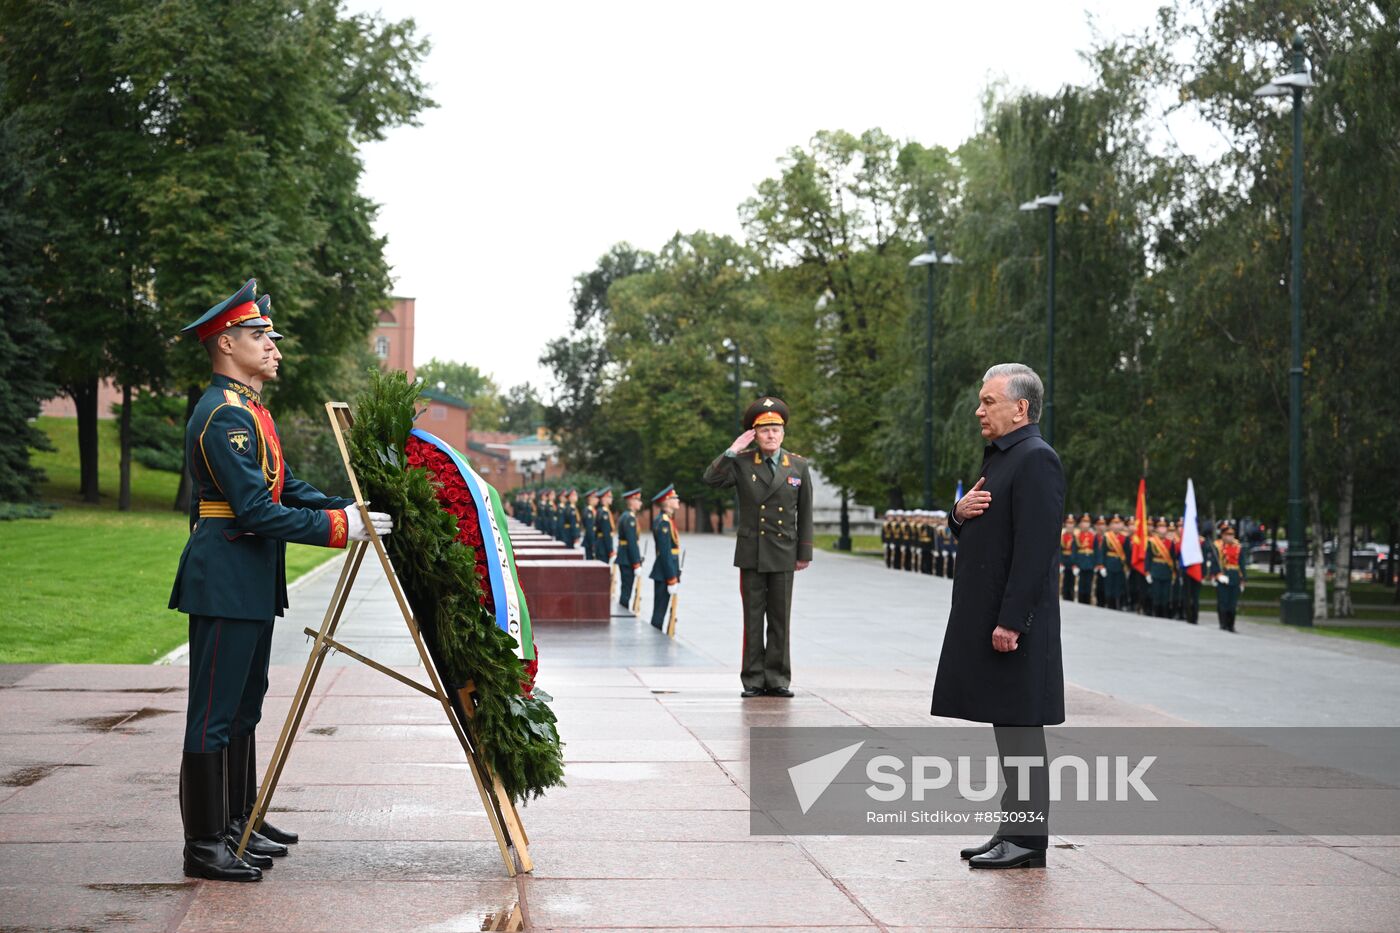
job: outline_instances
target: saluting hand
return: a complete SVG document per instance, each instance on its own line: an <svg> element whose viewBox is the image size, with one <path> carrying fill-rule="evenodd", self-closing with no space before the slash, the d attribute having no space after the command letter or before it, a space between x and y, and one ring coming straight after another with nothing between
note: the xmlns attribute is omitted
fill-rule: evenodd
<svg viewBox="0 0 1400 933"><path fill-rule="evenodd" d="M985 477L980 477L976 484L959 500L955 507L955 516L960 523L982 514L990 506L992 498L991 493L982 489L985 482Z"/></svg>
<svg viewBox="0 0 1400 933"><path fill-rule="evenodd" d="M753 442L756 435L754 429L749 429L740 434L730 446L729 450L736 454L742 451L746 448Z"/></svg>

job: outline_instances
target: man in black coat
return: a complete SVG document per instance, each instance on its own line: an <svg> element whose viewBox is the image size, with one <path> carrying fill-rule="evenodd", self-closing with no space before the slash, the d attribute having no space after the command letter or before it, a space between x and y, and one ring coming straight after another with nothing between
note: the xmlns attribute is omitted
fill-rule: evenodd
<svg viewBox="0 0 1400 933"><path fill-rule="evenodd" d="M1011 821L986 844L961 852L974 868L1044 867L1048 838L1044 816L1048 803L1048 772L1044 766L1028 768L1030 800L1018 801L1017 769L1005 767L1009 755L1046 756L1043 726L1062 723L1065 719L1058 590L1060 517L1064 508L1065 482L1058 454L1042 438L1038 425L1043 395L1042 382L1032 369L1020 364L1000 364L986 371L977 414L986 444L980 479L956 505L950 525L958 539L959 555L950 611L933 694L931 714L993 724L1006 785L1001 802L1003 812L1037 819Z"/></svg>

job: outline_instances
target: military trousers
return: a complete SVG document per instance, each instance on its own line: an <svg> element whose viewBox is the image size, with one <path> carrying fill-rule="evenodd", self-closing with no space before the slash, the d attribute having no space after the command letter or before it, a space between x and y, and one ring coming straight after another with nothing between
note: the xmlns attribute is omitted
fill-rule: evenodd
<svg viewBox="0 0 1400 933"><path fill-rule="evenodd" d="M664 632L669 616L670 598L668 591L668 584L663 580L654 580L654 592L653 609L651 621L652 626Z"/></svg>
<svg viewBox="0 0 1400 933"><path fill-rule="evenodd" d="M273 621L243 620L191 615L189 621L190 665L184 752L215 752L227 747L231 735L244 736L252 733L260 720L263 700L267 691Z"/></svg>
<svg viewBox="0 0 1400 933"><path fill-rule="evenodd" d="M1092 598L1094 582L1096 575L1092 568L1080 567L1077 581L1078 601L1083 604L1089 604Z"/></svg>
<svg viewBox="0 0 1400 933"><path fill-rule="evenodd" d="M625 608L629 608L631 603L632 591L636 576L636 572L630 564L618 564L619 572L619 604Z"/></svg>
<svg viewBox="0 0 1400 933"><path fill-rule="evenodd" d="M743 609L743 638L741 672L741 682L744 688L765 689L790 687L791 669L789 642L790 616L794 571L766 573L748 569L740 569L740 586Z"/></svg>

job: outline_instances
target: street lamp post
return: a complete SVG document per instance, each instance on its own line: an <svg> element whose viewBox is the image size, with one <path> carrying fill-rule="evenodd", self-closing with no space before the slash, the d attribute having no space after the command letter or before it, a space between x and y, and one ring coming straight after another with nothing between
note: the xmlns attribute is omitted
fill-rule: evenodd
<svg viewBox="0 0 1400 933"><path fill-rule="evenodd" d="M1054 445L1054 367L1056 220L1057 210L1063 199L1062 194L1055 192L1057 169L1051 168L1049 174L1051 193L1021 204L1019 210L1024 211L1047 210L1048 217L1047 308L1047 351L1046 394L1041 423L1043 436L1048 444Z"/></svg>
<svg viewBox="0 0 1400 933"><path fill-rule="evenodd" d="M934 267L939 264L959 264L960 260L949 254L938 254L935 247L935 236L931 232L927 236L927 252L914 257L909 263L910 267L927 266L924 365L923 446L923 509L933 509L933 340L935 309L935 290Z"/></svg>
<svg viewBox="0 0 1400 933"><path fill-rule="evenodd" d="M1280 603L1281 621L1286 624L1308 626L1313 624L1312 602L1306 591L1306 544L1302 484L1302 383L1303 379L1301 333L1302 303L1302 268L1303 92L1315 84L1305 70L1302 37L1295 32L1292 42L1292 73L1274 79L1253 92L1259 97L1292 96L1293 138L1292 168L1291 279L1291 363L1289 373L1289 396L1290 406L1289 447L1288 550L1285 560L1285 590Z"/></svg>

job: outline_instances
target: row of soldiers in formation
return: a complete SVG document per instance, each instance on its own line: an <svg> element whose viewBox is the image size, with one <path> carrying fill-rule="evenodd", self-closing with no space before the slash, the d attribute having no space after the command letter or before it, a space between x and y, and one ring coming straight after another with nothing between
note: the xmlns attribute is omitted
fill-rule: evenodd
<svg viewBox="0 0 1400 933"><path fill-rule="evenodd" d="M886 512L882 528L881 538L884 549L885 563L888 568L953 578L956 563L957 541L948 524L948 515L944 510L891 510Z"/></svg>
<svg viewBox="0 0 1400 933"><path fill-rule="evenodd" d="M1132 561L1136 518L1125 520L1120 514L1094 519L1087 512L1076 518L1067 514L1061 534L1061 597L1066 600L1158 617L1181 619L1195 625L1199 620L1201 583L1182 566L1182 530L1186 523L1162 516L1148 522L1142 568L1137 570ZM887 512L881 534L887 567L952 577L956 564L957 542L944 511L924 510ZM1201 575L1215 586L1219 628L1233 632L1241 593L1245 587L1247 554L1230 522L1222 522L1213 541L1197 533L1202 558Z"/></svg>
<svg viewBox="0 0 1400 933"><path fill-rule="evenodd" d="M625 509L615 522L611 508L613 500L611 486L585 491L581 507L578 489L520 490L510 503L513 517L571 547L581 545L587 559L617 564L619 576L619 606L630 609L635 578L643 563L637 516L642 500L641 488L627 490L621 493ZM672 596L678 591L681 569L680 535L672 517L679 505L678 496L672 483L652 497L652 503L661 511L651 525L656 557L649 577L654 583L652 626L663 630Z"/></svg>

